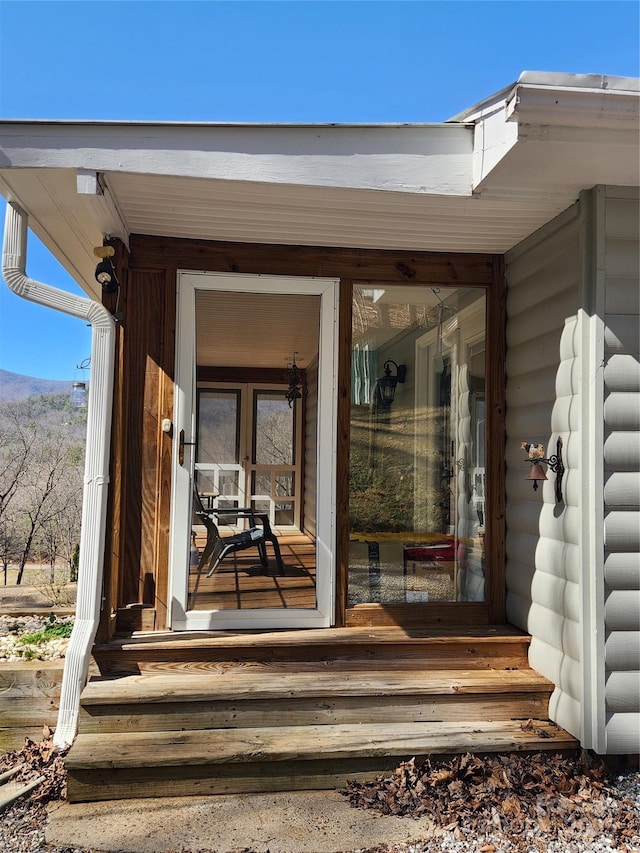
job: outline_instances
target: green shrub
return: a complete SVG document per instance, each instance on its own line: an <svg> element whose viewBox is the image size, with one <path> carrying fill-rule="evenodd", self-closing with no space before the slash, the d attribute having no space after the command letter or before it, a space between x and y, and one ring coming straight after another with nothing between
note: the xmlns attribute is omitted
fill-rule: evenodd
<svg viewBox="0 0 640 853"><path fill-rule="evenodd" d="M64 638L67 639L71 636L73 625L71 622L58 622L53 614L49 618L49 623L39 630L29 634L25 634L18 638L18 643L25 645L37 645L51 640Z"/></svg>

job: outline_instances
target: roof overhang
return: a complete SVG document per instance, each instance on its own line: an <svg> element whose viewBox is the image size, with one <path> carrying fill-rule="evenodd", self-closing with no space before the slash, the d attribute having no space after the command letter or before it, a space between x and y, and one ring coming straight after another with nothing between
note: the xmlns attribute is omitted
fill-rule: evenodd
<svg viewBox="0 0 640 853"><path fill-rule="evenodd" d="M638 80L525 72L519 81L446 123L421 125L271 125L9 121L0 122L0 191L28 211L32 228L86 291L96 294L94 249L107 234L128 242L130 233L247 242L438 251L505 252L575 201L580 191L597 184L636 185L640 184Z"/></svg>
<svg viewBox="0 0 640 853"><path fill-rule="evenodd" d="M472 122L475 126L473 179L474 193L486 196L509 198L516 193L528 198L541 197L575 198L581 190L599 184L638 186L640 166L640 80L633 78L524 72L515 84L455 117L452 121Z"/></svg>

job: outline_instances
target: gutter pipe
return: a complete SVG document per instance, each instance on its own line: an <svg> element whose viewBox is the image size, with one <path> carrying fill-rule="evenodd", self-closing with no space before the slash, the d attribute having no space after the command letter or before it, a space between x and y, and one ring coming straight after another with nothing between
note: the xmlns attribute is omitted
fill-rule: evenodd
<svg viewBox="0 0 640 853"><path fill-rule="evenodd" d="M81 532L79 558L76 617L65 659L58 717L54 735L54 744L59 750L69 746L76 735L81 692L87 680L90 656L98 625L101 607L109 466L114 360L115 356L115 324L112 316L102 304L36 281L26 276L27 234L28 215L16 204L9 201L6 210L2 264L2 272L6 283L13 292L25 299L86 321L92 326L91 364L92 370L92 392L89 397Z"/></svg>

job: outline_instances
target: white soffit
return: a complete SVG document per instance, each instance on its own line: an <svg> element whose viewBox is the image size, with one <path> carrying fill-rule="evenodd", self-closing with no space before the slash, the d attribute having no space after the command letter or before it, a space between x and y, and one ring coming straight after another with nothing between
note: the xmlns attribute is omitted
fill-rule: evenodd
<svg viewBox="0 0 640 853"><path fill-rule="evenodd" d="M505 251L541 225L571 202L544 199L524 205L517 200L480 200L469 195L464 198L388 192L225 181L212 181L111 173L106 178L132 233L230 241L392 249L472 252Z"/></svg>
<svg viewBox="0 0 640 853"><path fill-rule="evenodd" d="M17 202L29 215L29 227L71 276L89 296L101 301L101 289L94 277L96 263L93 248L102 245L105 233L101 227L102 223L86 206L86 198L77 194L77 177L75 171L41 170L0 170L0 191L7 200Z"/></svg>

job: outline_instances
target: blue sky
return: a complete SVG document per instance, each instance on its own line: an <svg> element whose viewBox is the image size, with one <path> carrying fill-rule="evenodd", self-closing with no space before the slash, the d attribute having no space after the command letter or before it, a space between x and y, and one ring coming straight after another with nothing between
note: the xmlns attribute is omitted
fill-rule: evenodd
<svg viewBox="0 0 640 853"><path fill-rule="evenodd" d="M640 76L640 5L637 0L520 2L396 0L389 2L322 0L203 2L99 2L30 2L26 0L0 0L0 118L180 120L304 122L440 122L516 80L523 70ZM71 379L90 349L89 329L82 323L25 302L0 283L0 368L42 378ZM78 287L31 234L27 271L34 278L78 293ZM0 201L0 223L4 222L4 203Z"/></svg>

